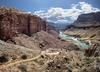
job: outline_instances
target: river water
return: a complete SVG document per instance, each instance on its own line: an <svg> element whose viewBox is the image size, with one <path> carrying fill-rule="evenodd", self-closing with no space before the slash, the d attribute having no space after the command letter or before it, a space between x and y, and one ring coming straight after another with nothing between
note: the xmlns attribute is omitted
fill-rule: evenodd
<svg viewBox="0 0 100 72"><path fill-rule="evenodd" d="M87 49L91 47L91 45L84 40L83 40L80 38L75 37L73 36L67 35L60 31L59 33L59 37L63 40L65 40L71 42L76 45L80 47L81 48Z"/></svg>

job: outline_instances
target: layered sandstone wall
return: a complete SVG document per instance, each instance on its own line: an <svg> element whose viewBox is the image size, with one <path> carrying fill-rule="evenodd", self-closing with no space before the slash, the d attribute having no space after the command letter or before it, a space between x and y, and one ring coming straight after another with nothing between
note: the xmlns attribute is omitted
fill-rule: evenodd
<svg viewBox="0 0 100 72"><path fill-rule="evenodd" d="M43 20L39 17L35 15L29 14L18 12L13 12L8 10L7 12L0 12L0 39L6 40L12 38L14 36L18 35L18 33L23 33L29 35L30 35L35 32L41 31L42 30L46 31L46 28L47 24L46 26L46 21Z"/></svg>
<svg viewBox="0 0 100 72"><path fill-rule="evenodd" d="M95 13L91 13L83 14L79 15L78 19L72 24L76 27L98 27L99 26L100 28L100 12L93 12Z"/></svg>

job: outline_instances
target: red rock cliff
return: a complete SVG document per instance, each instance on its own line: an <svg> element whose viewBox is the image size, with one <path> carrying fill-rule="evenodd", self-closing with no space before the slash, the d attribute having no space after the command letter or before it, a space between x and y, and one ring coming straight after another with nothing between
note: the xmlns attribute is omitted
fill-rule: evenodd
<svg viewBox="0 0 100 72"><path fill-rule="evenodd" d="M37 32L41 30L46 30L46 22L44 21L40 18L35 15L28 14L19 12L15 12L8 10L6 11L8 12L1 12L0 10L0 39L6 40L12 38L12 37L17 35L19 33L23 33L29 35L30 35L35 32Z"/></svg>

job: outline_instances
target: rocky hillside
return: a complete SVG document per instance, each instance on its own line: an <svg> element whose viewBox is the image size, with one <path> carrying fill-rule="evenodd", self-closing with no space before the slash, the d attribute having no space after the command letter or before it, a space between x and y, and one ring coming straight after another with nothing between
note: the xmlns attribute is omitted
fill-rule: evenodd
<svg viewBox="0 0 100 72"><path fill-rule="evenodd" d="M100 26L100 12L97 12L93 13L83 14L79 15L78 19L72 24L76 27L96 27Z"/></svg>
<svg viewBox="0 0 100 72"><path fill-rule="evenodd" d="M46 32L46 21L43 20L39 17L35 15L29 14L28 13L19 11L15 9L5 8L0 8L0 39L6 40L9 39L14 36L17 36L18 33L23 33L29 35L30 35L35 32L37 32L41 30L45 30Z"/></svg>
<svg viewBox="0 0 100 72"><path fill-rule="evenodd" d="M78 19L71 25L68 27L66 29L65 33L71 35L82 37L87 38L99 38L100 36L100 12L97 12L93 13L83 14L79 15Z"/></svg>
<svg viewBox="0 0 100 72"><path fill-rule="evenodd" d="M84 55L84 51L77 51L73 50L69 51L70 50L65 51L67 50L55 49L55 48L44 50L46 51L34 50L24 47L18 45L14 45L12 44L6 43L0 40L0 72L13 72L11 71L16 72L100 72L100 56L92 57L88 57Z"/></svg>

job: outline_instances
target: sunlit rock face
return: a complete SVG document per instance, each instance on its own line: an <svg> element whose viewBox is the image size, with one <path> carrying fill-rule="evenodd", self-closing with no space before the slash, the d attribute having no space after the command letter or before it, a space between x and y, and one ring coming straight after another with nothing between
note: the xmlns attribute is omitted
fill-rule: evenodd
<svg viewBox="0 0 100 72"><path fill-rule="evenodd" d="M4 12L0 11L0 39L6 40L12 37L18 35L16 34L23 33L29 35L30 35L35 32L37 32L41 30L47 31L46 30L46 22L40 18L35 15L25 13L17 12L13 12L8 10L6 13L6 11Z"/></svg>
<svg viewBox="0 0 100 72"><path fill-rule="evenodd" d="M92 27L99 26L100 26L100 12L96 12L94 13L83 14L79 15L78 19L72 24L76 27L87 27L94 26Z"/></svg>

